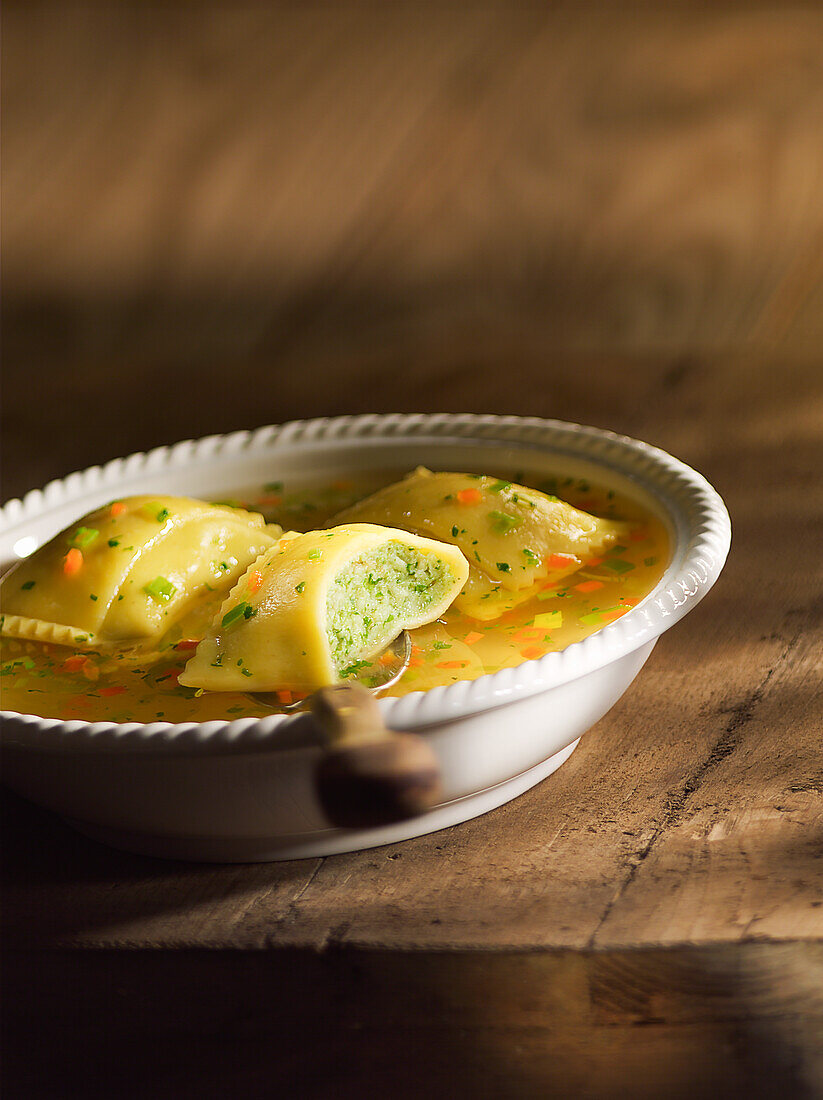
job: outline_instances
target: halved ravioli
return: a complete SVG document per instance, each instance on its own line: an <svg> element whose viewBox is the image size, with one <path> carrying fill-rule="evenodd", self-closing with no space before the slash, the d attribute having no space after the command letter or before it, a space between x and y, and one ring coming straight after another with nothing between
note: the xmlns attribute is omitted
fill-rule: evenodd
<svg viewBox="0 0 823 1100"><path fill-rule="evenodd" d="M382 652L403 629L413 629L437 618L445 611L466 582L469 567L459 548L401 531L368 524L351 524L284 538L253 565L235 586L178 680L182 685L210 690L272 691L284 688L306 693L346 677L358 661L366 661Z"/></svg>
<svg viewBox="0 0 823 1100"><path fill-rule="evenodd" d="M475 619L492 620L533 596L549 580L558 580L578 570L588 559L599 555L628 531L628 524L598 518L537 490L492 477L457 473L434 473L421 466L405 478L382 489L336 516L332 522L364 522L384 524L451 543L459 547L470 563L469 581L454 603L459 610Z"/></svg>
<svg viewBox="0 0 823 1100"><path fill-rule="evenodd" d="M3 634L81 648L95 648L159 638L190 606L193 600L209 589L227 590L255 559L277 542L281 528L267 526L262 515L187 498L134 496L109 504L86 515L15 566L2 580Z"/></svg>

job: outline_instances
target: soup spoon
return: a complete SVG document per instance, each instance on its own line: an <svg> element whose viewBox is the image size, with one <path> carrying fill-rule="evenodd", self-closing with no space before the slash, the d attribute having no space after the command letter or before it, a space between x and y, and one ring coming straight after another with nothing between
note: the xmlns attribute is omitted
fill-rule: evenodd
<svg viewBox="0 0 823 1100"><path fill-rule="evenodd" d="M316 793L328 819L333 825L352 828L372 828L417 816L431 809L439 802L442 793L439 763L429 744L420 735L393 731L385 726L375 696L397 682L409 667L413 643L406 630L387 649L396 656L400 665L379 685L368 687L356 681L324 687L295 703L279 707L282 711L294 711L302 707L309 709L324 735L324 750L314 772ZM261 693L251 697L269 706L275 706L276 695Z"/></svg>
<svg viewBox="0 0 823 1100"><path fill-rule="evenodd" d="M396 684L408 669L412 654L412 641L408 630L403 630L390 644L381 656L381 658L390 653L396 660L389 667L389 676L377 685L363 685L364 689L376 696ZM277 693L262 692L247 694L257 703L288 713L303 709L310 709L312 696L308 695L287 704L280 704Z"/></svg>

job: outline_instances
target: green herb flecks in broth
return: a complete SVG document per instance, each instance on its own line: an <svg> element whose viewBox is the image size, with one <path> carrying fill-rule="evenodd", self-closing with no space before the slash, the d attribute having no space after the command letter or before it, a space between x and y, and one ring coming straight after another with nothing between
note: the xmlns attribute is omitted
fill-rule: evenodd
<svg viewBox="0 0 823 1100"><path fill-rule="evenodd" d="M414 631L411 667L389 694L399 695L472 678L541 657L582 639L624 615L650 592L665 571L669 556L668 539L662 523L631 500L611 490L575 478L533 478L518 473L513 478L600 517L628 521L628 536L601 556L584 562L579 571L556 582L549 576L535 597L506 611L499 620L480 622L451 608L439 620ZM187 722L262 716L271 712L240 692L204 692L177 684L177 677L225 597L205 592L194 609L168 632L154 651L84 652L4 637L0 643L0 687L3 708L49 717L95 721ZM221 502L256 510L288 530L305 531L323 527L331 516L399 476L393 471L310 489L292 490L280 480L235 494ZM362 682L382 679L385 671L376 662L356 669ZM291 694L283 692L282 703L291 701Z"/></svg>

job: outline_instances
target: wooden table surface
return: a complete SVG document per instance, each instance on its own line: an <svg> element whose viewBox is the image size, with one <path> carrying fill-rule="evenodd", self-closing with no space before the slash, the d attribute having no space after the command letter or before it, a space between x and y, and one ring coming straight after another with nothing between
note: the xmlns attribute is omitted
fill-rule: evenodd
<svg viewBox="0 0 823 1100"><path fill-rule="evenodd" d="M10 5L6 19L6 340L4 497L76 468L163 442L303 416L398 410L503 412L556 417L610 428L661 446L704 473L726 499L734 525L733 551L720 581L700 606L661 640L637 681L556 774L517 800L472 822L397 846L323 859L238 866L182 864L126 855L95 844L8 792L2 801L6 1096L308 1096L653 1097L823 1095L823 149L823 13L818 5L512 5L271 7L197 3L178 7Z"/></svg>

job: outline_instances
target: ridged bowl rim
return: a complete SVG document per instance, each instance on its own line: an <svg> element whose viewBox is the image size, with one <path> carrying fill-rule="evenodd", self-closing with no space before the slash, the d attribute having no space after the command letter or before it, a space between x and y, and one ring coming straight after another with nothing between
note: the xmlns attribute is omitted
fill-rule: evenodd
<svg viewBox="0 0 823 1100"><path fill-rule="evenodd" d="M585 460L603 468L606 482L609 470L632 480L649 492L669 516L675 536L670 567L652 592L625 616L564 649L479 678L379 701L388 725L398 729L417 729L439 725L546 691L600 669L657 638L693 608L717 580L730 548L731 522L721 497L700 473L657 447L607 430L561 421L528 417L463 414L370 414L296 421L158 447L67 475L6 504L0 511L0 534L54 509L110 487L114 496L119 485L140 475L170 472L244 454L277 454L288 448L321 444L378 440L493 442L531 448ZM249 751L295 746L285 730L302 719L285 715L199 723L128 723L65 721L2 711L4 742L17 746L62 751L149 751L154 752Z"/></svg>

